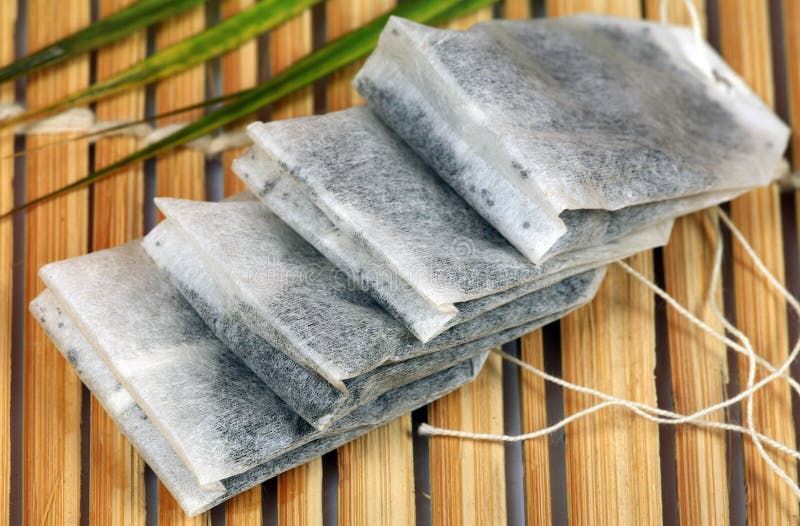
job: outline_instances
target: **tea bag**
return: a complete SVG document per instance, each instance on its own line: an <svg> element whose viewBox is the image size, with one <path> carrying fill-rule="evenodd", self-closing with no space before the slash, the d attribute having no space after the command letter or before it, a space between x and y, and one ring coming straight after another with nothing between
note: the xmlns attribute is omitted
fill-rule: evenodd
<svg viewBox="0 0 800 526"><path fill-rule="evenodd" d="M589 243L604 242L651 212L653 203L662 215L676 199L688 199L676 209L683 213L723 201L751 188L768 184L775 177L790 131L706 43L700 44L688 28L594 15L581 15L548 19L482 22L465 31L442 30L391 17L376 49L353 82L370 107L495 228L534 263L541 263L557 254Z"/></svg>
<svg viewBox="0 0 800 526"><path fill-rule="evenodd" d="M416 402L405 398L411 390L399 390L370 407L362 419L369 424L336 435L315 440L242 473L203 488L130 394L94 350L92 346L64 312L50 291L46 290L30 303L32 313L85 384L131 443L154 471L186 513L191 516L201 513L237 494L250 488L280 473L304 463L338 447L416 407ZM424 392L426 397L435 398L455 388L467 378L475 377L486 356L485 351L481 356L453 367L445 373L437 375L416 384L414 390L416 394Z"/></svg>
<svg viewBox="0 0 800 526"><path fill-rule="evenodd" d="M227 298L224 302L217 301L219 308L231 314L236 313L250 330L345 393L344 381L361 376L387 363L404 361L469 342L561 310L578 298L585 302L593 293L599 278L589 275L547 292L543 301L530 297L489 316L481 316L451 328L426 344L421 343L365 293L356 287L347 277L259 203L209 203L160 198L155 202L181 234L172 236L172 243L183 243L185 258L158 256L159 241L149 236L144 248L173 273L200 272L198 262L214 277L201 279L177 276L183 282L196 281L202 288L217 283ZM211 297L213 293L205 289L199 296Z"/></svg>
<svg viewBox="0 0 800 526"><path fill-rule="evenodd" d="M325 115L249 125L248 131L256 146L233 163L234 171L267 206L361 286L424 343L453 325L570 275L666 242L670 223L657 224L648 231L652 218L638 220L646 226L637 230L633 225L609 242L566 253L538 267L520 254L366 108L361 107Z"/></svg>
<svg viewBox="0 0 800 526"><path fill-rule="evenodd" d="M143 247L221 341L230 349L296 412L315 427L322 429L361 405L392 389L441 370L491 347L514 339L558 318L592 298L603 276L603 270L592 271L570 278L488 313L482 325L495 327L498 332L440 351L396 363L381 366L363 375L343 381L345 390L339 390L314 371L300 365L248 328L235 306L238 300L224 289L171 220L167 218L145 237Z"/></svg>
<svg viewBox="0 0 800 526"><path fill-rule="evenodd" d="M66 317L76 326L91 348L105 363L192 473L203 490L218 491L220 481L245 473L313 441L360 429L368 429L424 404L473 378L486 358L484 354L386 393L331 425L326 432L317 431L285 405L262 381L219 342L177 292L161 278L153 263L136 241L122 246L47 265L40 270L40 274Z"/></svg>

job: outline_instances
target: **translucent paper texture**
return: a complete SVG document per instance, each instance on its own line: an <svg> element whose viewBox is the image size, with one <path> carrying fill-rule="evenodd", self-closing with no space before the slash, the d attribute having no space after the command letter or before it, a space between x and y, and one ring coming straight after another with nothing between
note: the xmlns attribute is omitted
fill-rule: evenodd
<svg viewBox="0 0 800 526"><path fill-rule="evenodd" d="M169 206L171 217L159 224L145 239L143 246L159 267L225 345L235 353L296 412L315 427L323 429L356 408L389 390L439 371L491 347L514 339L564 315L593 298L605 269L590 271L570 278L525 296L474 319L458 329L453 345L441 344L442 349L403 361L388 363L359 376L344 380L344 390L332 384L314 370L299 364L249 327L242 308L248 309L241 295L223 286L220 278L206 266L202 252L191 244L190 239L173 222L177 213L186 221L210 217L207 210L216 209L231 217L245 212L240 205L230 203L217 205L187 201L182 205L195 211L194 217L188 217ZM261 228L261 212L257 203L252 203L247 209L255 208L253 228ZM308 295L318 294L320 303L326 303L329 290L309 290ZM348 355L351 343L343 340L337 346L339 354ZM312 325L315 331L332 331L337 330L321 323ZM313 345L313 338L320 339L319 335L307 334L308 345ZM297 333L287 326L282 332L293 334ZM242 237L241 242L249 245L250 238ZM392 342L383 343L387 350L392 348ZM394 347L402 345L403 341L394 341ZM373 341L380 341L377 333ZM304 342L295 342L297 348Z"/></svg>
<svg viewBox="0 0 800 526"><path fill-rule="evenodd" d="M377 47L354 82L369 106L466 200L531 261L541 263L559 253L614 238L647 218L683 213L724 201L750 188L765 185L775 177L788 139L788 129L705 42L700 46L689 28L601 16L584 15L523 21L487 21L464 31L440 30L393 17L386 25ZM664 202L680 198L685 201L678 205Z"/></svg>
<svg viewBox="0 0 800 526"><path fill-rule="evenodd" d="M534 265L513 247L365 107L320 116L251 125L248 130L256 146L234 162L234 169L253 192L275 213L342 270L424 343L448 328L564 278L667 242L671 221L654 224L650 218L638 229L633 225L613 240L565 253L541 266Z"/></svg>
<svg viewBox="0 0 800 526"><path fill-rule="evenodd" d="M389 392L337 421L324 432L316 430L295 413L247 367L217 339L175 289L164 280L136 241L122 246L44 266L39 273L65 313L193 474L202 489L218 490L220 481L245 473L313 441L376 425L428 402L446 385L451 389L470 379L477 370L475 359L464 366L456 366Z"/></svg>

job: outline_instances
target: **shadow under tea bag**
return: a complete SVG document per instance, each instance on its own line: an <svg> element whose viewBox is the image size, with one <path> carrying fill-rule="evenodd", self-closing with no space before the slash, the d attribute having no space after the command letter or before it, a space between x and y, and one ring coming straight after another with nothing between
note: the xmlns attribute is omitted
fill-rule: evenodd
<svg viewBox="0 0 800 526"><path fill-rule="evenodd" d="M215 337L175 289L162 279L156 267L136 242L47 265L39 272L63 312L80 331L93 350L104 362L193 474L202 489L216 491L221 481L247 472L313 441L377 425L424 404L474 377L485 355L473 359L389 392L334 423L325 433L314 429L288 407L249 369Z"/></svg>
<svg viewBox="0 0 800 526"><path fill-rule="evenodd" d="M377 48L353 82L370 107L487 220L533 262L540 263L561 252L589 243L604 242L653 212L645 206L657 203L656 211L675 198L687 199L678 209L682 213L719 203L751 188L768 184L775 177L790 131L707 44L699 44L689 28L592 15L522 21L487 21L464 31L442 30L391 17L382 33Z"/></svg>
<svg viewBox="0 0 800 526"><path fill-rule="evenodd" d="M190 246L188 241L170 219L166 219L145 237L143 244L146 251L221 341L230 349L296 412L315 427L323 429L338 419L387 391L439 371L489 348L514 339L556 319L590 300L594 295L604 273L604 269L592 271L567 279L486 314L482 326L494 326L498 332L467 343L400 362L381 366L363 375L343 381L345 391L338 389L312 370L300 365L250 329L236 307L237 298L229 294Z"/></svg>
<svg viewBox="0 0 800 526"><path fill-rule="evenodd" d="M268 207L362 287L423 342L451 327L515 298L574 274L661 244L668 240L669 221L646 230L653 217L638 220L646 225L636 230L635 224L609 242L570 252L538 266L529 262L366 108L361 107L325 115L249 125L248 132L256 145L233 163L234 170Z"/></svg>
<svg viewBox="0 0 800 526"><path fill-rule="evenodd" d="M360 417L366 424L356 429L312 441L242 473L203 488L152 422L66 314L48 289L31 302L31 312L41 324L56 346L127 438L154 471L186 513L192 517L274 476L322 455L419 406L418 400L407 398L410 393L425 393L426 398L437 398L454 389L477 374L486 358L486 351L480 356L452 367L448 370L415 383L412 389L397 389L368 407Z"/></svg>
<svg viewBox="0 0 800 526"><path fill-rule="evenodd" d="M228 298L223 307L226 312L235 313L250 330L345 393L344 381L361 376L385 364L404 361L472 341L561 310L573 300L573 289L569 286L554 288L540 305L535 295L509 306L506 310L475 318L448 330L426 344L420 342L332 264L258 202L213 203L161 198L155 202L173 225L182 231L172 242L181 242L214 278L199 280L206 287L213 281ZM584 286L574 288L593 294L596 277L589 276ZM154 253L159 246L149 241L146 248ZM166 266L169 258L160 258ZM212 297L206 290L203 295Z"/></svg>

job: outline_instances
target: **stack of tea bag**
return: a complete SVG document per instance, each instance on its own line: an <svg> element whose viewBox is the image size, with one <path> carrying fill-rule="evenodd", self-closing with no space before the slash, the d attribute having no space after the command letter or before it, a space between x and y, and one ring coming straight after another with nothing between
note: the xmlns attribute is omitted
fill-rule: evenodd
<svg viewBox="0 0 800 526"><path fill-rule="evenodd" d="M355 79L355 86L374 112L386 123L504 237L534 263L543 263L557 255L606 243L637 229L730 199L754 187L766 185L778 176L790 131L710 46L698 40L689 28L595 15L581 15L529 22L500 20L482 23L462 32L435 29L395 17L389 20L376 49Z"/></svg>
<svg viewBox="0 0 800 526"><path fill-rule="evenodd" d="M708 48L709 77L690 33L677 27L585 16L543 21L482 23L465 32L438 30L391 18L375 52L355 81L369 106L324 115L248 126L254 146L234 162L234 169L251 191L217 204L159 197L155 202L166 218L141 241L45 266L39 272L48 289L33 301L30 309L88 387L187 512L194 515L280 472L307 461L463 385L478 374L490 349L561 317L593 298L609 263L667 242L674 217L727 199L776 177L789 131Z"/></svg>

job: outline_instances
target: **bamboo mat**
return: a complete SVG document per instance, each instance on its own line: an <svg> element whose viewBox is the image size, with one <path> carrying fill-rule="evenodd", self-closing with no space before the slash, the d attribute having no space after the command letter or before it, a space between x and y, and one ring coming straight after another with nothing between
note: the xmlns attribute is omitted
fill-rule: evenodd
<svg viewBox="0 0 800 526"><path fill-rule="evenodd" d="M151 201L154 194L211 199L241 191L242 186L228 170L234 150L211 162L195 151L178 150L0 223L0 500L0 524L225 524L229 526L268 524L703 524L798 524L800 509L788 488L765 468L753 446L739 437L709 430L660 428L616 409L593 415L550 437L512 446L416 436L415 429L420 422L481 432L527 433L553 423L594 402L584 396L567 393L492 356L476 382L312 462L281 475L196 518L187 519L27 314L27 302L43 288L35 273L43 263L115 245L140 236L158 220ZM721 400L741 383L747 364L692 327L620 270L612 268L595 301L559 322L505 346L505 350L550 373L621 396L685 413ZM205 68L197 67L148 89L120 94L95 105L100 120L131 119L181 106L214 93L238 91L278 72L313 49L396 5L394 0L328 0ZM800 1L794 0L696 0L709 40L767 103L795 127L800 127ZM0 86L0 101L18 99L33 108L143 58L149 49L162 47L251 5L255 0L216 0L97 53L49 70L22 84ZM76 141L37 152L15 162L7 154L57 139L51 135L17 139L0 132L0 211L84 175L92 164L99 168L137 148L133 138L104 139L93 147ZM759 278L740 248L727 251L723 300L727 312L774 364L782 360L800 326ZM772 187L743 196L729 205L729 212L773 272L799 296L797 196ZM707 223L697 214L678 220L668 247L634 256L628 262L708 321L712 317L702 309L712 254ZM51 1L0 0L0 64L126 6L131 0L90 0L62 0L55 17ZM448 25L458 29L492 17L556 16L587 11L656 20L659 0L506 0ZM359 66L352 66L272 106L254 118L284 118L341 109L363 102L348 84ZM800 406L784 386L774 386L755 397L756 422L764 432L792 445L800 425ZM672 20L689 22L682 0L669 1ZM741 423L740 407L716 417ZM798 467L785 461L780 465L796 479ZM793 136L793 152L800 152L800 138Z"/></svg>

